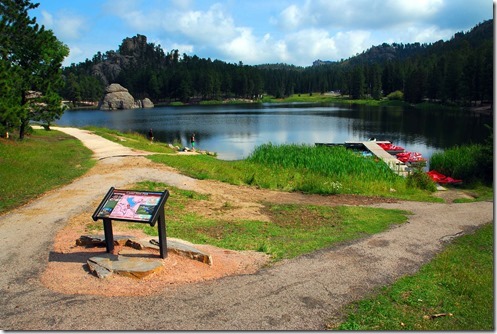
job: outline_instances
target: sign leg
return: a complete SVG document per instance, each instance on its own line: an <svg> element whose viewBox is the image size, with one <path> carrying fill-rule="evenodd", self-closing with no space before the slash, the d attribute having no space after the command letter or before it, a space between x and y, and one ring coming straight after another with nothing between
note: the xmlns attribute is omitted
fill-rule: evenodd
<svg viewBox="0 0 497 334"><path fill-rule="evenodd" d="M106 249L107 253L111 253L113 251L114 247L113 237L112 222L110 219L105 218L103 219L104 231L106 245Z"/></svg>
<svg viewBox="0 0 497 334"><path fill-rule="evenodd" d="M159 239L160 253L160 257L164 259L165 258L167 257L167 246L166 233L164 212L162 208L161 211L163 212L159 215L158 220L158 233Z"/></svg>

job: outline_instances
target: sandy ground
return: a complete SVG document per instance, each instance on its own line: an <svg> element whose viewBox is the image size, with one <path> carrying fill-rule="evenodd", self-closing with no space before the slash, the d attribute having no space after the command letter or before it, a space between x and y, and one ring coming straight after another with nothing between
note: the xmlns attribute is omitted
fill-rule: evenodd
<svg viewBox="0 0 497 334"><path fill-rule="evenodd" d="M440 251L446 242L493 220L493 202L452 204L453 199L468 196L458 191L439 192L447 204L403 202L378 198L345 195L324 196L287 193L230 185L214 181L190 179L165 166L154 164L144 157L148 153L128 149L87 132L69 128L59 129L81 139L95 154L98 163L91 171L71 184L45 194L38 199L0 217L0 238L4 251L0 253L0 263L5 270L0 277L0 304L4 310L0 315L0 329L91 329L123 330L138 329L216 330L309 329L323 329L340 314L340 307L371 292L377 287L390 283L404 275L413 273ZM213 256L212 266L170 253L164 261L163 269L141 280L116 276L106 279L99 279L89 272L85 263L89 257L103 253L106 249L76 247L75 240L83 234L98 203L110 187L123 188L141 180L150 180L211 195L209 200L199 202L191 211L208 217L269 220L261 211L261 202L314 204L323 205L362 205L410 210L413 214L408 223L385 232L356 242L267 266L268 257L257 252L237 252L206 245L196 246ZM120 234L142 236L140 232L114 226L114 235ZM223 206L230 202L229 211ZM143 305L155 305L145 309ZM109 313L110 308L119 311Z"/></svg>

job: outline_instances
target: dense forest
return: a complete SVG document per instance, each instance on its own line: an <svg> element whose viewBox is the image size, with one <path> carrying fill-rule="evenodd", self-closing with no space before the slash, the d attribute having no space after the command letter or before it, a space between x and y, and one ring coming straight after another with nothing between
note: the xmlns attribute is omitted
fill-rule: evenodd
<svg viewBox="0 0 497 334"><path fill-rule="evenodd" d="M147 97L156 102L215 100L231 98L257 99L266 94L279 98L297 94L323 93L333 91L349 96L354 99L368 98L379 99L386 96L402 99L410 103L419 103L425 99L468 106L484 102L493 102L493 19L479 24L469 31L456 33L450 40L426 44L383 44L369 49L348 59L335 62L318 60L308 67L301 67L285 64L269 64L250 66L241 63L233 64L220 61L179 54L178 50L164 51L161 46L148 43L146 37L142 35L124 39L118 50L98 53L90 60L63 68L65 84L60 93L64 99L72 101L98 101L102 96L105 86L111 83L118 83L127 88L135 98L140 99Z"/></svg>

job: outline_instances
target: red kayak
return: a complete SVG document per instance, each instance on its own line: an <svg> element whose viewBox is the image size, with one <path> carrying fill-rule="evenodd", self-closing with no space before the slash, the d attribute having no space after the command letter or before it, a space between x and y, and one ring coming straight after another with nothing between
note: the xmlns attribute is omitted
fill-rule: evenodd
<svg viewBox="0 0 497 334"><path fill-rule="evenodd" d="M441 184L458 184L462 183L462 180L454 179L450 177L444 175L434 170L427 172L428 176L435 182Z"/></svg>
<svg viewBox="0 0 497 334"><path fill-rule="evenodd" d="M377 145L384 149L386 151L391 154L395 154L400 153L405 151L405 149L403 147L391 144L392 143L377 143Z"/></svg>
<svg viewBox="0 0 497 334"><path fill-rule="evenodd" d="M404 153L400 153L396 154L397 159L404 163L417 163L426 162L426 159L423 158L421 154L422 153L414 152L402 152Z"/></svg>

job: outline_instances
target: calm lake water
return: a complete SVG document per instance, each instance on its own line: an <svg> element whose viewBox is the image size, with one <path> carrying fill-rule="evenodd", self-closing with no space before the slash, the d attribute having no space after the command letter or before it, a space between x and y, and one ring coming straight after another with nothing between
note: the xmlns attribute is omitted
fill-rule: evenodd
<svg viewBox="0 0 497 334"><path fill-rule="evenodd" d="M388 140L405 148L409 151L419 152L428 160L434 152L457 145L483 142L490 132L483 124L494 124L491 116L477 116L470 113L430 111L402 108L382 108L374 107L292 103L285 104L159 107L150 109L139 109L116 111L66 111L57 125L79 127L91 125L124 131L136 131L146 135L151 127L156 139L165 143L179 141L184 145L190 146L189 139L192 133L196 133L196 144L198 149L217 152L219 159L234 160L246 158L256 146L266 143L281 144L287 143L312 144L317 142L334 143L342 143L346 141L362 141L374 137L378 140Z"/></svg>

